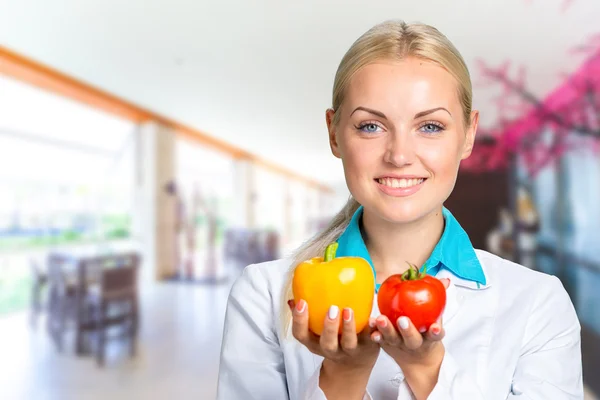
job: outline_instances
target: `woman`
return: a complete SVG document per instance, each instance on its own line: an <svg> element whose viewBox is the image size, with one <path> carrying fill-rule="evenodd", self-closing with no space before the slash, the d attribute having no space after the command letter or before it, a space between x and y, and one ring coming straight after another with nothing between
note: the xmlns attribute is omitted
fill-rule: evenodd
<svg viewBox="0 0 600 400"><path fill-rule="evenodd" d="M233 286L228 303L219 372L218 398L224 400L247 399L486 399L583 399L579 323L570 299L557 278L539 273L472 247L467 234L443 204L453 190L460 162L471 154L478 122L478 112L473 110L470 76L462 57L446 37L428 25L387 22L373 27L355 42L344 57L335 77L332 108L326 112L331 150L342 162L352 198L327 229L301 248L294 258L249 266ZM372 265L378 286L389 276L407 270L406 260L418 265L428 265L428 272L443 280L448 292L443 318L426 332L419 332L405 316L394 322L379 314L375 300L369 328L354 333L352 310L340 310L332 304L321 337L308 333L309 307L301 298L290 313L290 280L295 264L322 254L327 244L338 241L338 256L362 256ZM343 334L338 338L336 327L340 318L344 321Z"/></svg>

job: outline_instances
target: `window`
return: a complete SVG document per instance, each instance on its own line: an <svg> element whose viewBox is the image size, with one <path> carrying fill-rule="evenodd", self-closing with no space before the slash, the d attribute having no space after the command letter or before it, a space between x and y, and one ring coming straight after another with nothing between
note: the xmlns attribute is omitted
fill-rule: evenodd
<svg viewBox="0 0 600 400"><path fill-rule="evenodd" d="M0 75L0 184L0 288L0 314L25 307L29 299L29 257L52 246L77 245L104 240L117 240L130 238L134 193L134 156L135 124Z"/></svg>
<svg viewBox="0 0 600 400"><path fill-rule="evenodd" d="M18 82L0 77L0 135L0 192L4 193L0 210L0 248L12 249L45 244L57 244L91 240L129 237L133 197L134 149L134 124Z"/></svg>

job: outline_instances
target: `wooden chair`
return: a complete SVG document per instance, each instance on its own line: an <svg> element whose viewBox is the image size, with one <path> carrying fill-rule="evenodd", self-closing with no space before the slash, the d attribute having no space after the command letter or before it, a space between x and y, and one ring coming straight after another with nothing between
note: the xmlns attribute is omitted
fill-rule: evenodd
<svg viewBox="0 0 600 400"><path fill-rule="evenodd" d="M69 279L65 271L65 265L69 260L60 256L50 254L48 258L48 280L49 290L47 310L47 330L49 334L54 341L59 351L63 351L63 336L67 328L67 323L72 320L76 322L77 316L77 290L76 283Z"/></svg>
<svg viewBox="0 0 600 400"><path fill-rule="evenodd" d="M85 321L80 328L88 331L92 331L97 335L96 358L99 366L103 366L105 361L105 350L107 339L107 328L117 325L126 325L125 335L130 341L130 356L134 356L136 351L136 343L139 321L138 298L138 282L139 256L135 254L106 256L86 261L84 269L87 273L93 272L99 274L99 280L100 284L97 290L89 289L86 299Z"/></svg>

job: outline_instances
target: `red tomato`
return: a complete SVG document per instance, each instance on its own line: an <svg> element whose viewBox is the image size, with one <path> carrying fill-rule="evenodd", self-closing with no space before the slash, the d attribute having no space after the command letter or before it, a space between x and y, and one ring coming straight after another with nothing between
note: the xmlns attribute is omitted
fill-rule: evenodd
<svg viewBox="0 0 600 400"><path fill-rule="evenodd" d="M378 306L381 314L386 316L392 323L396 324L399 317L404 316L408 317L420 332L427 331L431 325L442 315L446 304L446 290L442 282L437 278L418 272L417 267L411 265L411 269L404 273L390 276L381 285L377 296Z"/></svg>

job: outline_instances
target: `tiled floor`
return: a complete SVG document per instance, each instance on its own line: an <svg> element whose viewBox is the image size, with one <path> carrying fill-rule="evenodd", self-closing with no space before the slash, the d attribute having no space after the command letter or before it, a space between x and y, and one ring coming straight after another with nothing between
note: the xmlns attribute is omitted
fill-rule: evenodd
<svg viewBox="0 0 600 400"><path fill-rule="evenodd" d="M143 305L143 317L138 356L132 360L128 359L126 349L118 343L112 345L105 369L99 369L91 357L76 358L71 349L67 349L64 354L58 354L47 337L42 325L36 332L29 328L27 315L21 314L0 320L0 400L60 400L133 399L137 400L170 399L188 399L209 400L215 398L218 360L220 348L221 332L229 284L216 287L169 283L157 285L145 285L142 293ZM596 400L590 395L585 400Z"/></svg>
<svg viewBox="0 0 600 400"><path fill-rule="evenodd" d="M47 337L42 325L36 332L30 329L26 315L22 314L0 320L0 399L5 400L33 399L37 400L154 399L215 399L216 383L223 319L229 285L215 287L169 283L147 287L143 292L143 317L137 358L130 360L123 345L117 342L112 345L105 369L99 369L91 357L76 358L71 347L59 355Z"/></svg>

